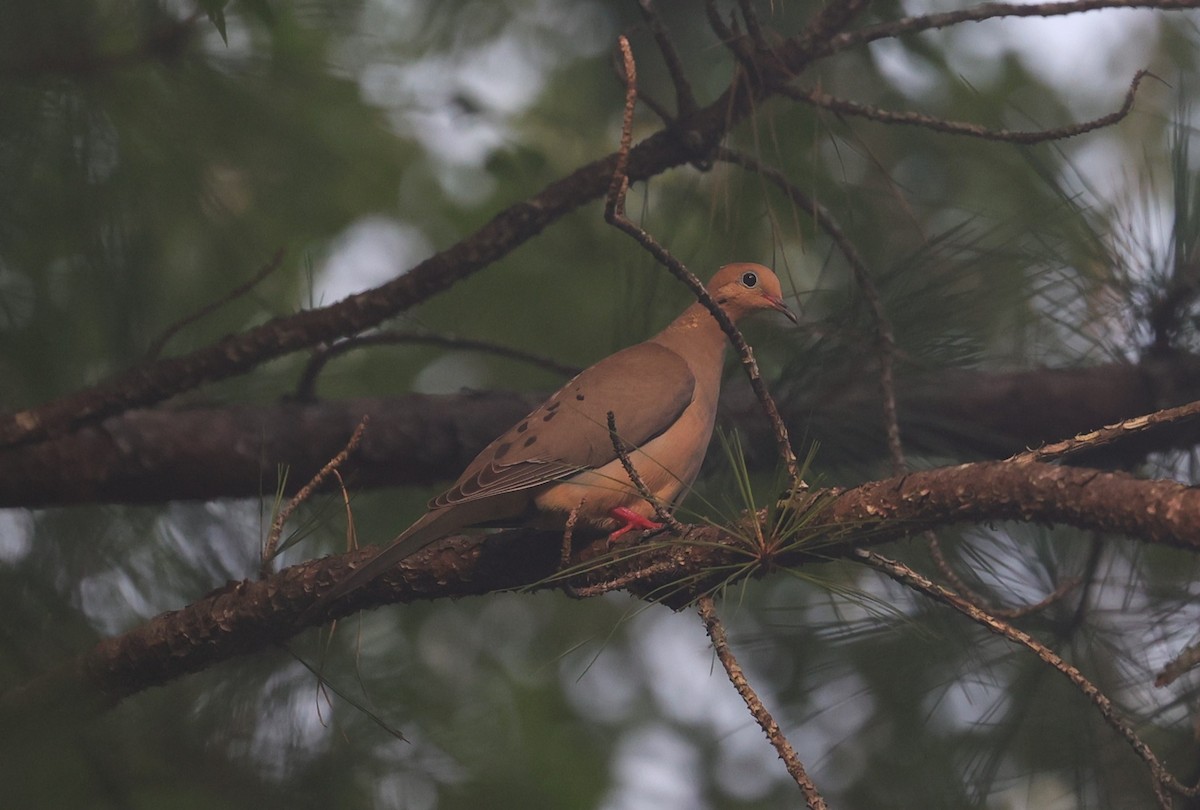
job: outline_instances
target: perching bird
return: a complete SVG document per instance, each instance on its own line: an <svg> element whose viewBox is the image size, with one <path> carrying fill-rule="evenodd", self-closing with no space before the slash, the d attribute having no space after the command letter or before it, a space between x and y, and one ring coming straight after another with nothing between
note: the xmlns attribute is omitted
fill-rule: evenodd
<svg viewBox="0 0 1200 810"><path fill-rule="evenodd" d="M333 587L312 608L313 612L371 581L433 541L465 527L484 525L515 525L562 530L571 512L578 509L578 526L620 535L632 529L661 528L651 518L656 511L634 487L613 446L606 415L611 411L631 463L657 501L669 509L690 486L701 468L714 426L727 337L711 313L697 301L653 338L610 355L577 375L548 400L480 452L451 488L431 501L427 512L386 548ZM778 310L795 323L796 317L783 302L779 280L771 270L758 264L742 263L722 266L706 288L733 322L757 310Z"/></svg>

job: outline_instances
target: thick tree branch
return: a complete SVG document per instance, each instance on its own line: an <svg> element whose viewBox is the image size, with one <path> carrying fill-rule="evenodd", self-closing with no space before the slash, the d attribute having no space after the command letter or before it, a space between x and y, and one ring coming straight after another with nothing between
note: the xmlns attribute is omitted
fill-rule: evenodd
<svg viewBox="0 0 1200 810"><path fill-rule="evenodd" d="M277 465L287 465L293 491L342 448L363 414L370 414L373 426L349 470L354 489L402 485L430 485L454 479L481 448L543 400L541 394L479 393L196 409L133 411L58 440L0 451L0 507L28 507L95 502L147 503L225 497L257 497L274 492ZM910 451L947 454L963 458L999 458L1200 397L1200 359L1183 355L1142 364L1006 373L951 371L901 381L897 391L901 424ZM852 429L861 453L880 455L885 451L878 390L869 375L859 372L853 385L832 390L808 385L778 400L790 433L820 439L828 454L838 448L837 431ZM1111 431L1113 441L1102 444L1072 444L1073 458L1092 465L1138 458L1153 450L1186 449L1200 441L1200 418L1157 419L1143 431ZM773 434L764 422L756 399L741 385L729 384L723 394L721 421L738 429L752 465L772 467L776 458Z"/></svg>
<svg viewBox="0 0 1200 810"><path fill-rule="evenodd" d="M1174 482L1140 480L1128 475L1034 463L988 462L914 473L845 490L809 493L800 506L822 503L820 514L806 523L809 539L782 549L763 565L755 548L715 527L693 528L679 541L623 549L599 559L595 556L568 581L572 587L612 582L644 596L667 593L696 596L729 579L728 566L741 567L743 576L763 573L775 567L814 564L945 524L1005 520L1061 524L1122 535L1200 553L1200 491ZM242 654L260 651L285 641L303 629L296 620L325 591L380 549L373 547L290 567L264 580L234 582L180 610L162 614L123 635L107 639L60 670L0 695L0 715L56 698L62 688L89 693L92 704L102 706ZM560 568L561 535L517 530L487 538L451 537L412 556L387 575L331 605L325 621L389 603L486 594L503 590L559 588L564 582Z"/></svg>
<svg viewBox="0 0 1200 810"><path fill-rule="evenodd" d="M580 205L605 195L616 168L617 154L612 154L584 166L526 200L510 206L473 234L422 262L392 281L328 306L281 317L181 357L160 360L125 371L96 386L35 407L0 416L0 448L63 434L79 425L140 406L149 405L206 383L239 375L268 360L302 349L356 334L440 292L504 256ZM625 174L632 183L685 163L711 148L772 92L772 87L799 74L827 49L828 39L851 22L866 6L866 0L837 0L819 11L802 33L757 56L767 63L754 73L770 80L746 83L737 75L720 97L678 125L664 128L630 150Z"/></svg>
<svg viewBox="0 0 1200 810"><path fill-rule="evenodd" d="M32 408L0 416L0 448L60 435L80 425L139 406L149 405L202 384L235 376L282 355L361 332L444 290L509 253L553 223L585 203L604 196L615 172L617 155L612 154L584 166L531 197L504 210L473 234L422 262L390 282L325 307L303 311L227 337L204 349L127 370L96 386ZM720 97L688 119L684 138L676 126L661 130L629 150L626 174L630 182L646 179L693 159L697 149L710 148L746 117L769 92L768 86L748 86L736 76ZM788 41L770 53L772 64L790 76L810 64L820 44L866 6L864 0L842 0L824 7L804 34Z"/></svg>

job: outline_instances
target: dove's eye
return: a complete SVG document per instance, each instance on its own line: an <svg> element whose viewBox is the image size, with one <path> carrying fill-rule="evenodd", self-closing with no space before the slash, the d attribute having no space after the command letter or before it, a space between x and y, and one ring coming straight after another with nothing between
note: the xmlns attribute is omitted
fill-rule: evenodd
<svg viewBox="0 0 1200 810"><path fill-rule="evenodd" d="M741 282L748 288L752 288L758 285L758 276L753 272L745 272L741 278Z"/></svg>

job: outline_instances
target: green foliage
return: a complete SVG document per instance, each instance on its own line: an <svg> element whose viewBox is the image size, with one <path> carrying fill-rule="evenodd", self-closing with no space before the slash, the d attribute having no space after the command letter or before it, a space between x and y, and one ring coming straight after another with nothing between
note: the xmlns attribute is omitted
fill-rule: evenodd
<svg viewBox="0 0 1200 810"><path fill-rule="evenodd" d="M0 8L0 403L7 410L44 402L136 364L164 330L245 282L282 247L284 264L260 285L175 335L167 356L325 300L328 266L365 222L400 233L373 285L461 239L502 209L614 149L623 93L608 60L617 31L631 31L644 92L670 108L674 89L632 2L223 2L8 0ZM245 657L138 696L81 727L71 707L0 733L0 804L16 807L774 807L795 805L797 795L712 660L698 621L618 596L581 602L547 593L399 607L343 623L328 648L309 633L291 650ZM1132 356L1151 342L1149 314L1172 284L1194 287L1198 199L1188 111L1156 85L1120 127L1066 143L1025 148L867 122L773 99L725 141L776 166L836 216L866 260L896 333L898 375L935 382L946 369L995 371ZM834 807L1018 807L1054 790L1092 808L1144 801L1142 772L1075 691L1011 647L851 565L827 565L819 577L773 576L741 586L725 602L736 650ZM0 686L23 683L102 639L255 571L276 485L267 473L260 502L16 511L0 514ZM747 329L777 394L835 404L815 415L796 448L817 445L812 480L850 483L884 473L877 415L849 420L836 407L842 392L876 385L875 324L843 258L810 219L761 178L728 165L678 168L630 190L630 213L701 276L732 259L771 263L804 304L806 328L792 334L762 323ZM1190 747L1186 703L1140 695L1152 660L1187 632L1194 565L1164 551L1140 555L1104 540L1005 526L943 538L989 596L1005 604L1032 603L1069 577L1093 573L1108 595L1057 604L1032 622L1126 702L1155 746L1179 764ZM598 202L571 213L528 245L397 319L405 324L494 341L582 365L656 331L689 295L603 219ZM1126 76L1102 103L1048 80L1007 46L981 61L948 34L914 36L838 56L801 81L871 105L1011 128L1051 126L1116 108ZM325 370L318 393L329 398L475 387L552 388L555 375L511 361L408 345L348 353ZM1159 178L1148 198L1170 199L1170 237L1149 262L1115 262L1130 215L1077 181L1091 146ZM702 105L726 88L736 65L705 25L701 2L659 3ZM780 487L734 450L714 453L690 509L719 516L772 502ZM281 565L346 544L342 500L331 494L295 518ZM355 527L364 541L386 539L417 514L429 492L354 494ZM269 401L292 390L302 358L288 358L187 399ZM1166 24L1147 44L1158 72L1195 86L1195 31ZM771 28L796 32L821 3L761 4ZM1182 305L1175 348L1193 348L1196 316ZM902 15L900 3L873 4L865 23ZM661 127L644 106L635 120L639 138ZM941 462L952 448L912 457L915 467ZM310 666L350 700L323 692ZM1190 476L1184 460L1157 460ZM789 527L801 543L810 525Z"/></svg>

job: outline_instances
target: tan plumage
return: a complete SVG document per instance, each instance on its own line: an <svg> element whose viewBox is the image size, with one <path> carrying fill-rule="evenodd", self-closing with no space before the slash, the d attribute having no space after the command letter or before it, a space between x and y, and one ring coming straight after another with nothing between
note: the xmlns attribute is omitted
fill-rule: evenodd
<svg viewBox="0 0 1200 810"><path fill-rule="evenodd" d="M654 338L608 356L579 374L529 415L482 450L450 489L430 502L428 512L395 539L388 547L340 582L314 606L315 610L372 580L429 543L462 528L483 525L518 525L562 529L570 512L580 506L579 525L606 531L646 526L655 509L638 494L621 465L608 434L607 412L614 412L617 429L633 465L657 500L669 508L691 486L701 467L713 429L727 338L708 309L695 302ZM756 310L771 309L797 320L784 304L778 279L769 268L749 263L723 266L708 283L709 292L734 322Z"/></svg>

